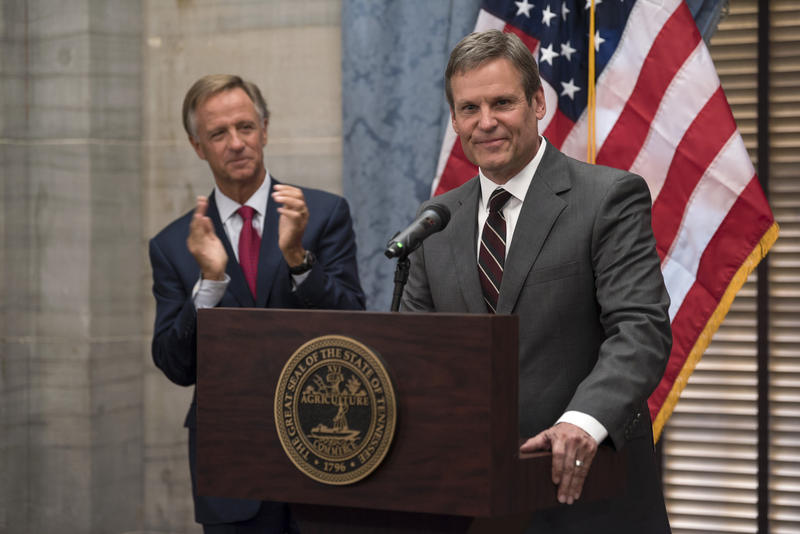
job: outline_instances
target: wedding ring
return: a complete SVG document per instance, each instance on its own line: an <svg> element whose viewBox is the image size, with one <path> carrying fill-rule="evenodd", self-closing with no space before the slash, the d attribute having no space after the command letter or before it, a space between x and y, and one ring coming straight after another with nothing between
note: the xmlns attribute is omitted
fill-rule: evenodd
<svg viewBox="0 0 800 534"><path fill-rule="evenodd" d="M576 459L575 462L575 466L579 468L583 465L583 461L579 460L581 459Z"/></svg>

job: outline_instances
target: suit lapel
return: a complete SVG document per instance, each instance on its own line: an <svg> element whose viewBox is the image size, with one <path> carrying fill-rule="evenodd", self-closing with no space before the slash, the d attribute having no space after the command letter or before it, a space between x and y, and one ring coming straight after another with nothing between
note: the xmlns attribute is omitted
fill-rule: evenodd
<svg viewBox="0 0 800 534"><path fill-rule="evenodd" d="M478 179L474 179L464 187L464 195L457 200L458 209L452 215L450 223L445 231L450 233L446 240L450 245L458 283L469 313L487 313L481 290L477 266L477 220L478 198L480 191L480 185Z"/></svg>
<svg viewBox="0 0 800 534"><path fill-rule="evenodd" d="M513 235L510 249L507 256L498 300L497 313L509 314L513 312L526 278L538 256L553 225L568 203L558 195L571 187L563 163L563 155L548 142L545 152L529 187Z"/></svg>
<svg viewBox="0 0 800 534"><path fill-rule="evenodd" d="M236 260L236 256L223 225L216 204L214 192L209 197L209 203L208 214L213 223L216 234L222 242L225 247L228 258L226 272L231 279L229 284L227 290L236 300L241 307L253 307L255 302L241 268L239 264Z"/></svg>
<svg viewBox="0 0 800 534"><path fill-rule="evenodd" d="M279 272L283 256L278 244L278 234L279 216L276 203L268 193L264 216L265 217L259 254L257 285L258 298L256 303L258 307L266 307L275 279ZM271 179L270 184L270 192L276 182ZM287 278L286 285L290 283Z"/></svg>

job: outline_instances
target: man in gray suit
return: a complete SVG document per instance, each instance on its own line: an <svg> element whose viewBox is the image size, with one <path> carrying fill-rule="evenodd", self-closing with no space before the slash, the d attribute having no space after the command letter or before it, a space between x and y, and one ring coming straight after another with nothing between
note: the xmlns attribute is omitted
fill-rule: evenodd
<svg viewBox="0 0 800 534"><path fill-rule="evenodd" d="M663 373L671 345L667 298L650 222L651 201L647 185L641 177L614 169L583 163L565 156L538 134L538 123L545 115L545 100L536 62L518 36L490 30L468 36L452 51L445 78L452 123L467 157L480 168L479 176L434 200L449 207L452 219L445 230L428 238L412 256L410 277L402 302L403 310L422 311L516 314L520 319L519 359L521 452L552 450L552 477L561 506L534 515L531 532L658 533L670 531L655 461L647 399ZM627 450L627 486L621 497L590 503L577 500L599 444Z"/></svg>

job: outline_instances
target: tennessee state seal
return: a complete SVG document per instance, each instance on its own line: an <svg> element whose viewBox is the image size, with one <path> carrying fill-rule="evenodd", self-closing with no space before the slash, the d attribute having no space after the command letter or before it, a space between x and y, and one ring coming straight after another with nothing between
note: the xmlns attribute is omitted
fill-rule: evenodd
<svg viewBox="0 0 800 534"><path fill-rule="evenodd" d="M310 340L295 351L285 365L279 378L274 399L274 417L277 431L282 447L295 466L306 475L319 482L334 485L345 485L359 481L374 471L386 456L394 436L397 414L396 399L393 384L379 356L360 342L344 336L328 335Z"/></svg>

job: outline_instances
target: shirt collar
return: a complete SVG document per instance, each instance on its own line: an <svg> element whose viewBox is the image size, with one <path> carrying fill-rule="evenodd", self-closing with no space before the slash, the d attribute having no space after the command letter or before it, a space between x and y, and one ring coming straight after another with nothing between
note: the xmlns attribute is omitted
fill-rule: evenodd
<svg viewBox="0 0 800 534"><path fill-rule="evenodd" d="M511 193L513 197L523 203L534 175L540 163L544 153L546 142L543 136L540 136L540 146L535 156L521 171L502 186L495 183L485 176L479 168L479 178L481 189L481 209L487 209L489 199L494 190L500 187Z"/></svg>
<svg viewBox="0 0 800 534"><path fill-rule="evenodd" d="M264 180L258 190L243 204L251 207L260 215L264 215L271 180L269 172L267 171ZM221 221L224 223L237 212L241 204L228 197L215 185L215 198Z"/></svg>

